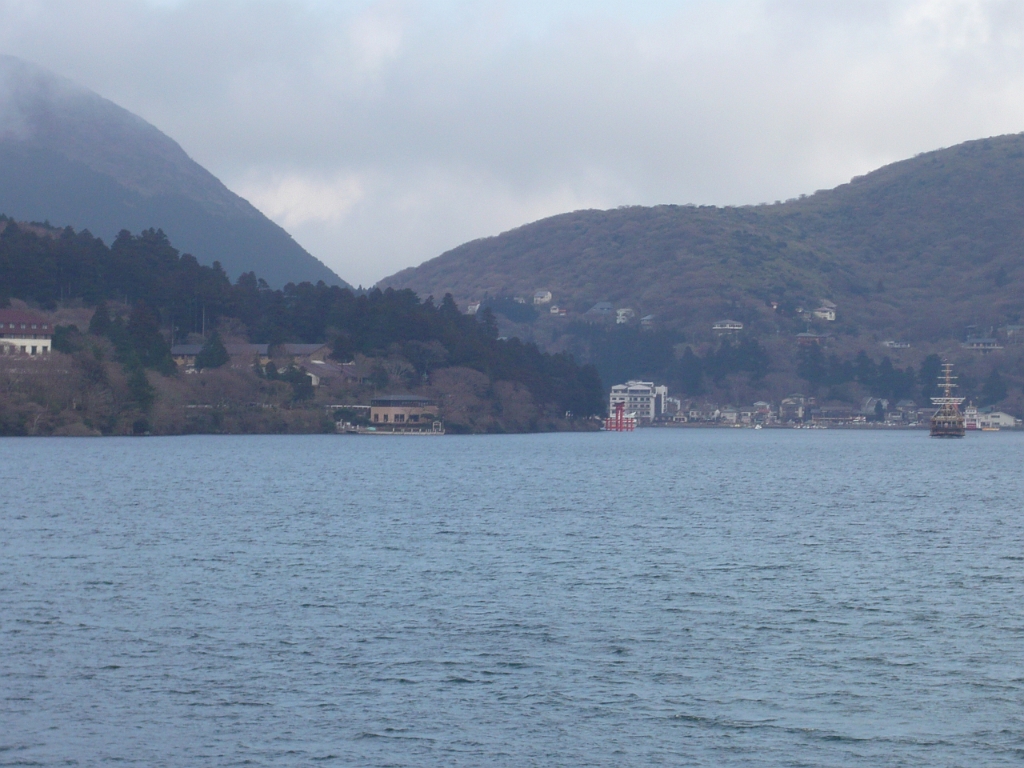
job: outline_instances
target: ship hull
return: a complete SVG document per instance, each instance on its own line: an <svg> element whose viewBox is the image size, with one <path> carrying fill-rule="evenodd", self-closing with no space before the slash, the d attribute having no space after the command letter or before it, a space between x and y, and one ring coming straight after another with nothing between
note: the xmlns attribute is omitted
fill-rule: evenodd
<svg viewBox="0 0 1024 768"><path fill-rule="evenodd" d="M939 421L933 420L930 432L931 437L946 438L963 438L966 432L964 423L961 421Z"/></svg>

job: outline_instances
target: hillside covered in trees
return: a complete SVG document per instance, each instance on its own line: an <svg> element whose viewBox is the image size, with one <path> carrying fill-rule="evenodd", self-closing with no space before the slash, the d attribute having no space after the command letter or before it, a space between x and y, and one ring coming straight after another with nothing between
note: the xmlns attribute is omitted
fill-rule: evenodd
<svg viewBox="0 0 1024 768"><path fill-rule="evenodd" d="M161 231L148 230L136 236L123 230L109 247L88 233L19 224L3 217L0 226L0 304L18 300L56 316L82 317L81 323L63 323L54 340L55 357L70 356L47 364L73 379L43 404L38 401L47 387L34 386L48 377L25 379L26 365L6 365L5 431L17 433L37 410L76 408L83 402L122 402L122 406L86 427L103 432L124 431L125 425L160 432L188 431L189 427L160 408L161 397L188 406L204 383L217 381L218 402L291 408L365 402L377 391L421 391L437 397L448 411L450 428L466 431L517 431L571 427L565 416L584 417L602 412L604 396L596 370L577 365L569 354L544 354L531 344L499 338L494 316L487 311L474 318L460 312L451 297L421 300L410 290L376 290L360 294L338 286L304 283L273 289L251 272L232 282L216 262L211 268L176 250ZM278 346L287 342L330 343L336 363L350 362L363 374L343 377L311 403L309 393L288 383L308 379L245 365L234 373L181 377L169 355L172 342L209 340L213 331L235 340ZM219 428L261 431L267 426L258 420L240 418ZM278 430L308 429L319 420L283 420Z"/></svg>
<svg viewBox="0 0 1024 768"><path fill-rule="evenodd" d="M380 282L381 287L411 288L422 295L452 293L458 302L503 296L532 296L536 289L552 291L556 304L579 315L601 300L656 316L660 326L680 331L693 341L711 339L711 323L724 317L744 322L749 330L763 335L807 330L796 308L814 309L824 298L837 304L836 321L829 329L834 335L891 338L920 343L963 338L968 331L1019 322L1024 308L1024 135L1011 135L961 144L890 165L833 189L779 204L739 207L687 206L627 207L608 211L584 210L552 217L491 237L471 242Z"/></svg>

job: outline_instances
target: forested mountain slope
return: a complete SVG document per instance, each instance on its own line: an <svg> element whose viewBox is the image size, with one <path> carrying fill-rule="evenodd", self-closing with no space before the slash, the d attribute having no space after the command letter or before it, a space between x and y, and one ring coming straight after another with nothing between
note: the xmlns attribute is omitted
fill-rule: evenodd
<svg viewBox="0 0 1024 768"><path fill-rule="evenodd" d="M712 321L726 317L743 321L756 333L794 332L803 329L796 308L814 308L825 298L838 305L836 322L828 325L830 332L852 336L879 335L919 342L962 337L971 325L979 329L1019 320L1024 304L1024 134L968 142L890 165L836 188L779 204L730 208L679 206L637 207L567 213L460 246L416 268L408 269L382 281L380 286L409 287L423 295L451 293L461 302L488 296L531 295L537 288L553 291L555 303L580 313L601 300L656 315L664 327L680 330L693 340L708 336Z"/></svg>
<svg viewBox="0 0 1024 768"><path fill-rule="evenodd" d="M38 67L12 57L0 56L0 212L19 220L49 221L88 230L110 243L121 230L163 229L181 249L208 265L217 259L231 277L254 270L275 286L306 281L345 285L343 280L294 241L291 236L190 158L178 144L142 119L94 93Z"/></svg>

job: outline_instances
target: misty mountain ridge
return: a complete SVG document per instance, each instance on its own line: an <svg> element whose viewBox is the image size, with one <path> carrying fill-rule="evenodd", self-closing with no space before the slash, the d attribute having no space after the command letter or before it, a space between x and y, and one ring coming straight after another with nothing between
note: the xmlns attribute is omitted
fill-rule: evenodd
<svg viewBox="0 0 1024 768"><path fill-rule="evenodd" d="M774 334L807 330L806 317L795 315L796 308L814 309L824 299L838 304L836 323L815 323L819 331L852 336L872 334L912 341L962 337L967 332L1019 321L1024 309L1024 133L968 142L894 163L831 190L778 204L739 207L689 206L626 207L607 211L583 210L547 218L492 237L466 243L415 268L406 269L380 282L380 286L409 287L423 295L451 293L460 301L511 295L531 296L536 289L552 290L555 304L580 314L600 300L656 315L659 324L697 339L709 337L711 323L724 317L743 321L751 330Z"/></svg>
<svg viewBox="0 0 1024 768"><path fill-rule="evenodd" d="M163 229L176 245L208 264L218 259L231 277L254 270L274 285L305 281L347 285L331 270L308 253L284 231L192 159L174 141L141 118L75 83L12 56L0 56L0 213L19 219L54 222L87 229L110 242L120 230Z"/></svg>

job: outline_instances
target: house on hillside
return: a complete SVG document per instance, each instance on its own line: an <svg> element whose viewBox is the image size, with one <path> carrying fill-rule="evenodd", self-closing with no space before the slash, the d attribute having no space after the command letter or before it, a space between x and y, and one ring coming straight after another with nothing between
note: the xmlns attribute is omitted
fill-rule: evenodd
<svg viewBox="0 0 1024 768"><path fill-rule="evenodd" d="M541 305L550 303L552 301L553 297L551 292L546 290L537 290L533 297L533 303L536 305Z"/></svg>
<svg viewBox="0 0 1024 768"><path fill-rule="evenodd" d="M655 325L656 316L652 314L649 314L642 317L640 322L642 330L650 330L654 329Z"/></svg>
<svg viewBox="0 0 1024 768"><path fill-rule="evenodd" d="M1002 350L1003 347L996 338L988 337L968 337L961 345L962 348L974 351L978 351L984 353L988 353L994 351Z"/></svg>
<svg viewBox="0 0 1024 768"><path fill-rule="evenodd" d="M820 346L824 345L827 336L810 332L804 332L796 335L796 338L798 345L804 347L816 345Z"/></svg>
<svg viewBox="0 0 1024 768"><path fill-rule="evenodd" d="M711 327L714 333L720 336L734 334L743 330L744 326L742 322L729 319L716 321Z"/></svg>
<svg viewBox="0 0 1024 768"><path fill-rule="evenodd" d="M821 306L812 311L813 318L833 322L836 320L836 314L835 307Z"/></svg>
<svg viewBox="0 0 1024 768"><path fill-rule="evenodd" d="M481 305L481 301L474 301L467 304L466 311L466 315L475 315L480 309Z"/></svg>
<svg viewBox="0 0 1024 768"><path fill-rule="evenodd" d="M615 311L614 306L609 302L605 301L601 301L592 306L584 315L589 320L608 320L614 315Z"/></svg>
<svg viewBox="0 0 1024 768"><path fill-rule="evenodd" d="M1024 343L1024 325L1005 325L999 329L999 333L1006 339L1009 344L1020 344Z"/></svg>
<svg viewBox="0 0 1024 768"><path fill-rule="evenodd" d="M616 310L616 324L627 324L634 320L636 316L636 312L631 308L620 308Z"/></svg>
<svg viewBox="0 0 1024 768"><path fill-rule="evenodd" d="M30 356L49 353L51 349L53 330L52 323L46 318L31 312L13 309L0 309L0 355L17 355L22 354Z"/></svg>

